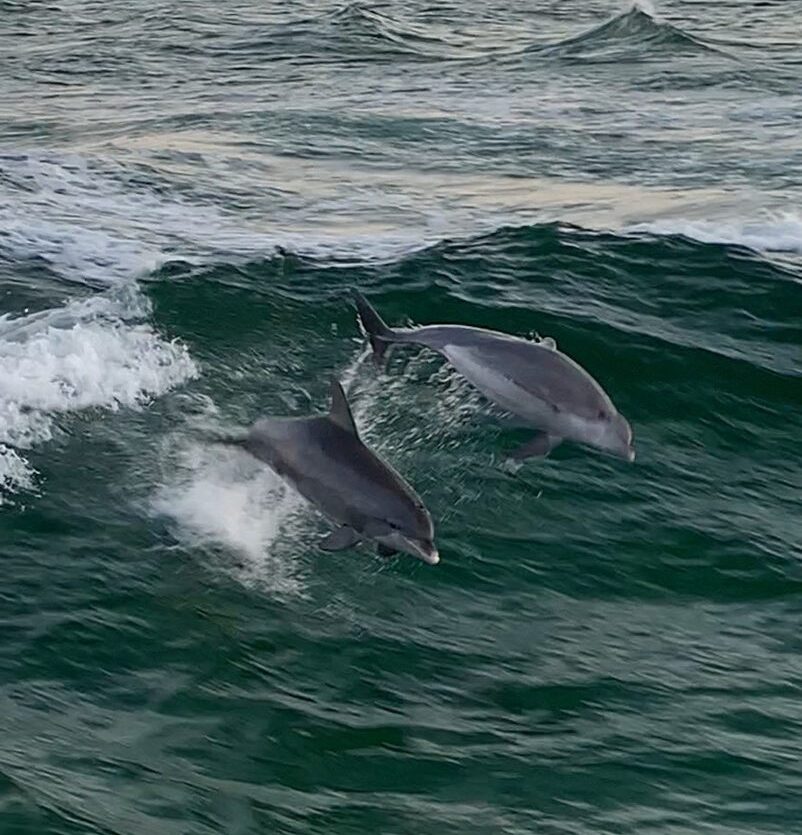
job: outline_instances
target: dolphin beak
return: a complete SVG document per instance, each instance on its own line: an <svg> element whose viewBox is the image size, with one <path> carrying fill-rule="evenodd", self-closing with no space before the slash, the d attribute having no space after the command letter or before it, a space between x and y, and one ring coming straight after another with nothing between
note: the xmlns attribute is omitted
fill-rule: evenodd
<svg viewBox="0 0 802 835"><path fill-rule="evenodd" d="M423 557L424 561L431 565L435 565L439 563L440 559L439 552L435 549Z"/></svg>
<svg viewBox="0 0 802 835"><path fill-rule="evenodd" d="M430 541L422 539L416 539L405 536L396 531L390 535L378 538L376 540L394 551L400 551L416 558L430 565L437 565L440 561L440 555L435 545Z"/></svg>
<svg viewBox="0 0 802 835"><path fill-rule="evenodd" d="M636 452L634 448L630 448L627 455L627 459L629 462L633 462L635 460L636 456Z"/></svg>
<svg viewBox="0 0 802 835"><path fill-rule="evenodd" d="M439 552L435 546L428 547L416 541L412 541L408 540L409 552L423 561L430 565L435 565L439 563L440 559Z"/></svg>

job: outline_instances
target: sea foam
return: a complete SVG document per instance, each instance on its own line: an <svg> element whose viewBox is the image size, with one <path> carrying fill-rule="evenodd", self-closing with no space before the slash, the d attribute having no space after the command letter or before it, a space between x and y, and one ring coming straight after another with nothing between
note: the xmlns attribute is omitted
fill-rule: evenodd
<svg viewBox="0 0 802 835"><path fill-rule="evenodd" d="M802 216L793 212L783 212L775 215L768 214L762 219L693 220L679 218L673 219L669 218L630 226L624 231L633 232L644 232L660 235L679 235L706 243L736 244L760 251L802 254Z"/></svg>
<svg viewBox="0 0 802 835"><path fill-rule="evenodd" d="M0 316L0 488L7 490L30 486L33 474L23 451L52 437L57 415L94 407L116 410L122 406L136 407L197 375L197 367L183 344L163 339L144 318L148 311L147 301L131 286L112 295L105 294L69 303L63 307L21 317Z"/></svg>
<svg viewBox="0 0 802 835"><path fill-rule="evenodd" d="M302 530L310 527L298 524L298 520L309 509L302 498L265 465L239 450L218 445L190 442L185 434L168 442L174 448L166 450L165 459L170 462L170 468L152 501L153 511L174 520L173 532L181 543L195 550L222 549L236 558L229 565L232 574L242 583L281 595L302 593L303 585L296 556L302 549Z"/></svg>

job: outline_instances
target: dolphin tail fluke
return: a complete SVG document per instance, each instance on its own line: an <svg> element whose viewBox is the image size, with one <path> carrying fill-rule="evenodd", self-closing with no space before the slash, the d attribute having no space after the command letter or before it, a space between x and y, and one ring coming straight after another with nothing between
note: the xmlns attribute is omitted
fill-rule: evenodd
<svg viewBox="0 0 802 835"><path fill-rule="evenodd" d="M397 332L388 327L375 309L359 291L354 289L352 292L358 313L359 319L372 347L374 361L379 367L383 366L386 352L391 343L399 340Z"/></svg>

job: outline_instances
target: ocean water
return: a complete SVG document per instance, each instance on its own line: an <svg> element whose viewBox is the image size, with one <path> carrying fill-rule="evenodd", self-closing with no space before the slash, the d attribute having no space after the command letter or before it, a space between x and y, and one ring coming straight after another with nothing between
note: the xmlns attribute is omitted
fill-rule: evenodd
<svg viewBox="0 0 802 835"><path fill-rule="evenodd" d="M802 1L668 0L628 7L614 0L329 2L1 0L0 27L0 818L1 835L146 835L584 833L789 833L802 831L802 446ZM527 436L497 420L481 397L433 353L398 349L384 375L369 360L346 292L360 286L391 323L457 322L549 337L599 379L633 426L639 456L632 466L571 444L512 472L503 455ZM211 433L236 431L263 414L307 414L325 409L330 376L345 381L363 437L410 480L433 512L442 560L437 567L360 550L325 555L315 546L328 524L260 463L206 441Z"/></svg>

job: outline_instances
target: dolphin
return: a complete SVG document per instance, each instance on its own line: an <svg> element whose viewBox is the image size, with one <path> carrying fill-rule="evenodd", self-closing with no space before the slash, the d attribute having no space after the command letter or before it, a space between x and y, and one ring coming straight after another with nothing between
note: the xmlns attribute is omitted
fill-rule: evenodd
<svg viewBox="0 0 802 835"><path fill-rule="evenodd" d="M559 350L552 338L531 341L487 329L454 325L434 325L400 329L388 327L363 295L354 289L353 294L361 323L370 341L376 362L380 365L387 348L394 343L407 343L425 346L442 354L454 368L491 401L538 432L531 440L511 454L517 460L546 455L565 439L594 447L629 461L635 458L631 427L596 380L578 364Z"/></svg>
<svg viewBox="0 0 802 835"><path fill-rule="evenodd" d="M362 540L375 541L382 556L401 551L433 565L439 562L431 516L419 497L399 474L361 441L345 394L338 380L331 380L331 409L327 415L300 418L268 417L255 422L245 437L223 442L241 447L268 465L338 526L318 543L323 550L337 551L352 547Z"/></svg>

